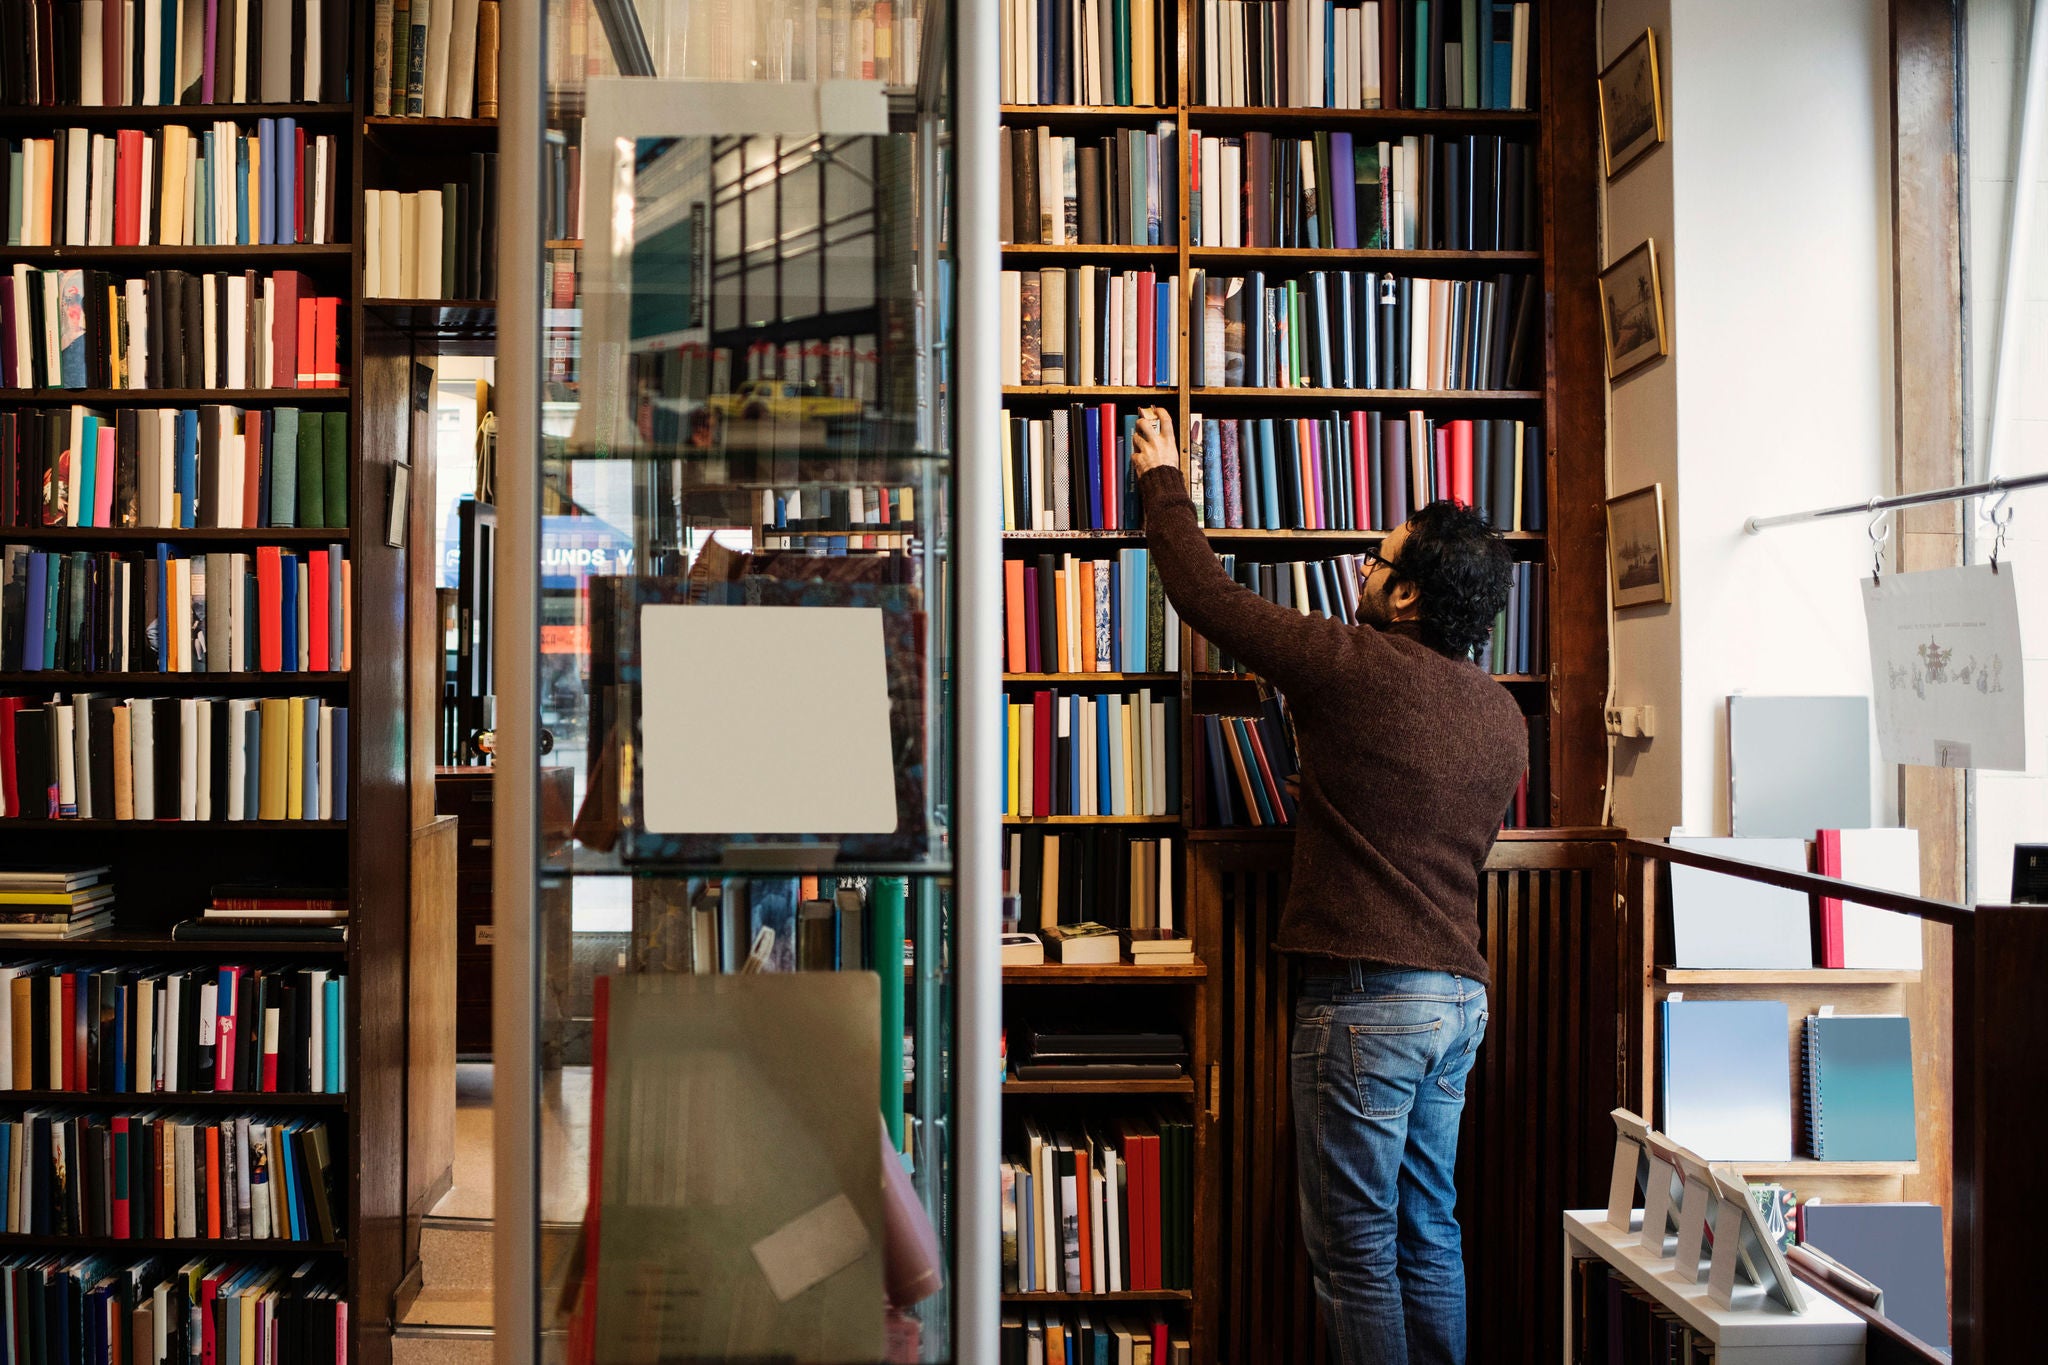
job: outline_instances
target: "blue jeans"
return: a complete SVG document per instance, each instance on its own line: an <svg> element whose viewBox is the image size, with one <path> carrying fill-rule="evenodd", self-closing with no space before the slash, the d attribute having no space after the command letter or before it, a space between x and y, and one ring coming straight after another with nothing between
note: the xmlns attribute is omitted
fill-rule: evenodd
<svg viewBox="0 0 2048 1365"><path fill-rule="evenodd" d="M1304 981L1297 1004L1290 1056L1301 1221L1323 1319L1337 1365L1453 1365L1466 1360L1466 1300L1454 1172L1465 1086L1488 1019L1486 990L1475 981L1441 971L1383 970L1356 963L1322 970Z"/></svg>

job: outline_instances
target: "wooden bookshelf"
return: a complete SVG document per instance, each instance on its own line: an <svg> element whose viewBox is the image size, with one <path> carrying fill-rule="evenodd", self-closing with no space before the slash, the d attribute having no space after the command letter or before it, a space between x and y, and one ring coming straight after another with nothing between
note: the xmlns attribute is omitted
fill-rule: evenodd
<svg viewBox="0 0 2048 1365"><path fill-rule="evenodd" d="M1498 677L1526 714L1548 716L1547 789L1532 795L1532 823L1553 827L1597 826L1604 806L1606 740L1601 712L1607 680L1604 343L1593 281L1601 267L1594 13L1589 7L1535 6L1530 65L1531 109L1512 110L1225 107L1195 104L1189 64L1200 60L1199 2L1168 3L1169 46L1183 70L1161 73L1167 102L1157 107L1003 104L1001 123L1087 139L1125 129L1171 128L1179 210L1173 246L1005 244L1005 271L1087 265L1173 274L1182 293L1174 386L1004 385L1004 408L1034 418L1071 403L1116 402L1120 415L1144 405L1166 408L1184 436L1190 415L1288 417L1338 410L1422 411L1433 418L1514 418L1541 426L1546 446L1546 530L1509 533L1514 558L1545 566L1547 659L1531 673ZM1065 983L1058 999L1113 1012L1148 1010L1181 1020L1189 1030L1195 1139L1194 1285L1184 1300L1194 1359L1310 1358L1314 1302L1294 1244L1276 1248L1287 1264L1275 1272L1256 1248L1293 1201L1255 1132L1287 1148L1285 1025L1269 1036L1257 1019L1284 1012L1288 989L1281 960L1245 938L1246 896L1264 904L1267 871L1286 859L1291 827L1195 828L1196 714L1239 710L1250 678L1198 672L1181 649L1180 822L1141 821L1175 838L1186 875L1177 904L1206 961L1161 1010L1161 979L1138 991L1130 968L1100 968L1101 979L1061 977L1057 965L1005 970L1005 1021L1030 996ZM1533 281L1542 303L1539 362L1526 387L1507 391L1196 387L1190 383L1187 290L1194 271L1236 275L1255 267L1285 279L1313 269L1385 269L1438 278L1514 277ZM1534 146L1535 239L1522 251L1477 251L1221 247L1189 244L1190 133L1232 135L1254 130L1305 137L1322 129L1377 137L1499 135ZM1246 560L1321 559L1379 544L1384 531L1278 531L1208 528L1211 545ZM1144 542L1141 531L1006 531L1006 555L1061 554L1101 559ZM1475 1307L1473 1359L1507 1359L1522 1349L1485 1323L1519 1316L1518 1300L1498 1314ZM1005 675L1011 698L1025 685L1071 692L1112 685L1103 675ZM1479 1144L1488 1170L1523 1161L1521 1137L1496 1131ZM1006 1111L1060 1101L1006 1086ZM1005 1303L1085 1302L1102 1296L1005 1295ZM1061 828L1075 817L1005 823ZM1082 826L1125 823L1081 817Z"/></svg>

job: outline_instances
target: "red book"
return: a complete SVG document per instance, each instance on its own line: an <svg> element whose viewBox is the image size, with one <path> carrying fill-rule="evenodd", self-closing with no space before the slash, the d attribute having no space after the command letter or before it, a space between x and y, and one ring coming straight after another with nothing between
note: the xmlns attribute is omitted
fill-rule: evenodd
<svg viewBox="0 0 2048 1365"><path fill-rule="evenodd" d="M1150 386L1154 384L1154 363L1156 351L1156 274L1149 270L1140 270L1137 281L1137 385Z"/></svg>
<svg viewBox="0 0 2048 1365"><path fill-rule="evenodd" d="M318 311L316 298L308 293L302 293L297 300L297 335L295 387L306 388L318 386L315 372L317 367L317 327Z"/></svg>
<svg viewBox="0 0 2048 1365"><path fill-rule="evenodd" d="M341 382L341 369L339 356L340 302L339 297L323 296L316 300L316 334L315 352L317 358L313 383L313 387L338 388Z"/></svg>
<svg viewBox="0 0 2048 1365"><path fill-rule="evenodd" d="M1447 425L1440 425L1433 431L1431 444L1434 460L1434 475L1431 493L1431 501L1452 497L1454 490L1451 468L1450 437Z"/></svg>
<svg viewBox="0 0 2048 1365"><path fill-rule="evenodd" d="M58 1041L62 1065L62 1078L53 1077L53 1089L73 1091L82 1089L81 1079L84 1072L82 1064L84 1025L77 1008L77 978L75 973L66 972L61 977L61 992L59 1010L60 1021L69 1027L72 1035L68 1041L60 1037Z"/></svg>
<svg viewBox="0 0 2048 1365"><path fill-rule="evenodd" d="M1473 424L1468 418L1449 422L1449 435L1452 497L1460 506L1471 507L1474 503L1474 471Z"/></svg>
<svg viewBox="0 0 2048 1365"><path fill-rule="evenodd" d="M280 672L283 666L282 649L282 618L281 549L276 546L259 546L255 552L258 595L258 609L259 671Z"/></svg>
<svg viewBox="0 0 2048 1365"><path fill-rule="evenodd" d="M201 1365L218 1365L218 1344L216 1336L215 1314L211 1311L218 1297L219 1276L218 1272L202 1277L199 1287L199 1305L202 1328ZM213 1219L209 1208L209 1222L217 1227L217 1219ZM214 1133L208 1129L206 1135L210 1138ZM208 1236L219 1236L218 1232L210 1232Z"/></svg>
<svg viewBox="0 0 2048 1365"><path fill-rule="evenodd" d="M1377 514L1373 504L1374 489L1369 478L1367 414L1361 409L1348 414L1349 448L1353 502L1353 529L1372 529L1377 527Z"/></svg>
<svg viewBox="0 0 2048 1365"><path fill-rule="evenodd" d="M1156 1291L1163 1287L1162 1252L1161 1246L1163 1215L1162 1209L1161 1138L1156 1132L1146 1135L1147 1159L1147 1199L1148 1215L1146 1227L1147 1244L1148 1289Z"/></svg>
<svg viewBox="0 0 2048 1365"><path fill-rule="evenodd" d="M219 1092L233 1091L235 1085L235 1046L238 1004L241 992L243 967L235 966L222 966L217 984L216 1015L216 1047L214 1089Z"/></svg>
<svg viewBox="0 0 2048 1365"><path fill-rule="evenodd" d="M276 1093L279 1055L277 1049L279 1040L275 1034L281 1011L275 1006L265 1009L262 1024L260 1064L261 1068L261 1078L260 1089L262 1093ZM273 1172L274 1176L281 1176L282 1172Z"/></svg>
<svg viewBox="0 0 2048 1365"><path fill-rule="evenodd" d="M121 56L123 49L123 19L127 6L120 4L107 4L102 9L102 105L119 105L122 86L123 66Z"/></svg>
<svg viewBox="0 0 2048 1365"><path fill-rule="evenodd" d="M1052 772L1055 723L1052 707L1053 695L1049 690L1033 693L1033 782L1032 813L1040 816L1053 814L1052 799Z"/></svg>
<svg viewBox="0 0 2048 1365"><path fill-rule="evenodd" d="M1835 897L1821 897L1819 901L1823 968L1839 969L1845 965L1843 938L1842 900ZM1841 831L1837 829L1823 829L1816 832L1815 848L1816 870L1822 876L1837 878L1842 876Z"/></svg>
<svg viewBox="0 0 2048 1365"><path fill-rule="evenodd" d="M1257 726L1247 719L1234 717L1233 722L1242 732L1255 762L1258 776L1275 813L1276 823L1286 823L1286 807L1283 801L1279 785L1274 776Z"/></svg>
<svg viewBox="0 0 2048 1365"><path fill-rule="evenodd" d="M277 388L296 388L298 375L299 303L302 287L306 282L305 275L295 271L277 271L272 276L272 349L273 363L269 386Z"/></svg>
<svg viewBox="0 0 2048 1365"><path fill-rule="evenodd" d="M308 553L307 595L308 649L308 670L316 672L328 671L331 666L329 659L329 622L328 551L316 549Z"/></svg>
<svg viewBox="0 0 2048 1365"><path fill-rule="evenodd" d="M1104 403L1099 407L1099 427L1100 447L1098 453L1101 489L1102 525L1096 529L1117 529L1121 527L1118 491L1121 485L1119 474L1121 464L1117 457L1117 445L1120 435L1114 404Z"/></svg>
<svg viewBox="0 0 2048 1365"><path fill-rule="evenodd" d="M1085 1145L1073 1151L1079 1248L1079 1281L1075 1288L1082 1293L1094 1292L1093 1270L1091 1199L1091 1176L1088 1151Z"/></svg>
<svg viewBox="0 0 2048 1365"><path fill-rule="evenodd" d="M25 699L18 697L0 698L0 811L10 817L20 817L25 814L21 809L15 761L15 714L24 704Z"/></svg>
<svg viewBox="0 0 2048 1365"><path fill-rule="evenodd" d="M145 136L141 130L119 130L116 135L116 163L115 245L138 245L140 236L142 190L141 178ZM117 12L121 6L106 6L107 12Z"/></svg>
<svg viewBox="0 0 2048 1365"><path fill-rule="evenodd" d="M1167 1325L1163 1319L1154 1319L1151 1330L1151 1337L1153 1353L1152 1358L1155 1362L1167 1360L1169 1348Z"/></svg>
<svg viewBox="0 0 2048 1365"><path fill-rule="evenodd" d="M115 1155L117 1176L113 1184L111 1206L112 1236L124 1239L130 1235L131 1198L131 1170L129 1162L130 1120L124 1113L112 1116L110 1127L114 1138L112 1145Z"/></svg>

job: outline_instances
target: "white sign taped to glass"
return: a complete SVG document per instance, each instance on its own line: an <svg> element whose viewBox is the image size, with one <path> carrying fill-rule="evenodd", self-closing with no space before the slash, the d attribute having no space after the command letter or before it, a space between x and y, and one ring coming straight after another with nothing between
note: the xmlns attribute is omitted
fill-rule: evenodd
<svg viewBox="0 0 2048 1365"><path fill-rule="evenodd" d="M2022 648L2013 571L1982 565L1891 576L1863 583L1872 675L1872 693L1880 753L1884 761L1941 767L2016 770L2025 768L2025 714Z"/></svg>

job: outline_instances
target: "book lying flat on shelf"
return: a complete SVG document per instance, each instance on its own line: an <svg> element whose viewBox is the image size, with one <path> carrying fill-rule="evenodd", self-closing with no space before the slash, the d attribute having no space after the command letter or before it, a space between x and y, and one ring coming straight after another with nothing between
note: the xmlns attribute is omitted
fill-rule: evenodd
<svg viewBox="0 0 2048 1365"><path fill-rule="evenodd" d="M1000 953L1002 967L1044 965L1045 953L1043 942L1034 934L1019 932L1004 932L1001 938Z"/></svg>
<svg viewBox="0 0 2048 1365"><path fill-rule="evenodd" d="M1091 922L1046 925L1039 931L1046 943L1049 956L1065 964L1113 965L1120 960L1119 941L1116 931L1102 924Z"/></svg>
<svg viewBox="0 0 2048 1365"><path fill-rule="evenodd" d="M1809 1153L1821 1161L1913 1161L1917 1156L1911 1025L1904 1015L1847 1015L1822 1013L1804 1019L1802 1046L1806 1107L1806 1139Z"/></svg>
<svg viewBox="0 0 2048 1365"><path fill-rule="evenodd" d="M1195 962L1192 940L1178 936L1170 926L1161 928L1120 930L1124 958L1135 965L1156 966L1191 965Z"/></svg>
<svg viewBox="0 0 2048 1365"><path fill-rule="evenodd" d="M1792 1158L1789 1017L1785 1002L1772 1000L1666 1000L1660 1006L1659 1076L1663 1134L1709 1161L1788 1161Z"/></svg>
<svg viewBox="0 0 2048 1365"><path fill-rule="evenodd" d="M84 937L111 925L114 895L109 866L0 869L0 939L67 939Z"/></svg>

